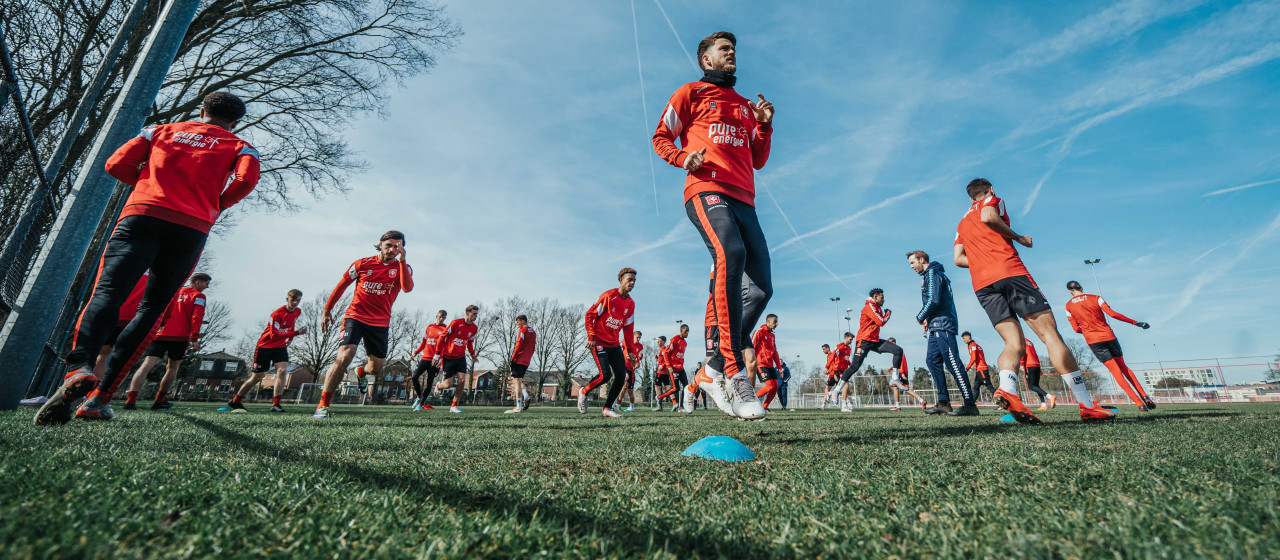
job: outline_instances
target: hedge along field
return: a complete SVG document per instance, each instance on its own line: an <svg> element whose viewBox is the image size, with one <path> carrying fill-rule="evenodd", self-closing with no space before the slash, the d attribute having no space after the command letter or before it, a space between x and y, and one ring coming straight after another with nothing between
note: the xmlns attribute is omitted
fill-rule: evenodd
<svg viewBox="0 0 1280 560"><path fill-rule="evenodd" d="M312 421L309 407L291 407L288 414L270 416L262 404L242 415L215 411L213 406L180 403L170 411L120 411L110 423L77 422L54 428L31 426L31 410L0 414L0 557L189 557L390 558L630 557L835 558L846 557L1273 558L1280 554L1280 405L1166 405L1147 415L1125 406L1113 424L1082 424L1071 406L1047 412L1043 427L1003 423L992 408L975 418L927 417L914 410L776 412L765 422L739 422L702 410L690 416L643 410L612 421L566 408L539 408L509 416L497 408L470 408L462 415L384 407L335 407L330 421ZM706 435L732 435L759 454L753 463L728 463L683 457L682 449Z"/></svg>

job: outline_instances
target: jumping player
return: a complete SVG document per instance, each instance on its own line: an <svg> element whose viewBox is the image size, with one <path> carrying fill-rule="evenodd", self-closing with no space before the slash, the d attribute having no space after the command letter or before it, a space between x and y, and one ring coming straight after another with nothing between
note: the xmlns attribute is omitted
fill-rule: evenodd
<svg viewBox="0 0 1280 560"><path fill-rule="evenodd" d="M765 323L752 335L752 344L759 373L759 377L763 382L763 387L755 394L759 398L763 398L763 407L767 414L769 405L778 393L779 369L784 365L777 350L774 332L778 324L778 317L774 314L768 314L765 319Z"/></svg>
<svg viewBox="0 0 1280 560"><path fill-rule="evenodd" d="M668 357L668 347L665 336L657 336L656 367L653 389L655 397L654 411L662 411L662 401L669 396L675 395L678 388L669 370ZM673 397L673 411L677 408L674 403ZM660 389L665 386L670 388L666 390Z"/></svg>
<svg viewBox="0 0 1280 560"><path fill-rule="evenodd" d="M891 370L889 383L893 394L894 406L889 410L896 411L901 411L900 407L899 392L902 391L914 397L921 405L922 410L927 409L927 401L917 393L912 390L910 379L910 373L904 353L900 363L896 364ZM892 344L896 345L896 339L890 336L887 341Z"/></svg>
<svg viewBox="0 0 1280 560"><path fill-rule="evenodd" d="M852 351L851 344L855 338L852 333L845 332L843 341L837 345L833 353L828 355L827 365L828 369L827 390L824 394L824 399L818 408L825 409L828 403L835 401L836 406L840 404L839 396L841 377L844 371L849 367ZM831 354L836 357L833 365ZM824 344L824 352L828 348Z"/></svg>
<svg viewBox="0 0 1280 560"><path fill-rule="evenodd" d="M516 317L517 331L516 341L510 361L511 372L510 381L512 397L515 402L515 407L506 413L513 413L522 412L528 408L530 399L528 393L523 384L523 380L536 347L537 337L536 331L528 325L527 316L522 314Z"/></svg>
<svg viewBox="0 0 1280 560"><path fill-rule="evenodd" d="M154 340L146 349L141 367L134 373L124 409L135 410L137 396L146 382L147 375L163 356L168 359L166 370L159 384L151 410L167 409L173 406L167 399L168 392L177 375L184 357L190 352L200 351L199 337L206 306L206 298L203 291L207 290L212 278L206 273L197 273L192 275L188 286L181 288L167 308L160 327L154 335Z"/></svg>
<svg viewBox="0 0 1280 560"><path fill-rule="evenodd" d="M1042 411L1056 407L1056 397L1040 387L1041 370L1039 358L1035 348L1030 339L1026 339L1026 345L1025 352L1020 363L1028 389L1036 393L1042 401L1037 410Z"/></svg>
<svg viewBox="0 0 1280 560"><path fill-rule="evenodd" d="M313 416L318 419L330 417L330 403L357 351L357 347L362 341L368 361L356 370L362 393L368 388L364 375L367 366L375 376L381 373L388 349L389 327L393 304L401 292L408 293L414 289L412 266L408 266L404 235L400 231L392 230L383 234L376 246L380 254L357 260L351 264L326 301L321 328L326 332L333 322L332 311L350 284L355 283L354 294L345 312L341 326L337 356L326 375L320 401Z"/></svg>
<svg viewBox="0 0 1280 560"><path fill-rule="evenodd" d="M907 254L908 262L912 269L922 276L922 307L915 320L921 325L928 340L926 364L937 389L937 404L924 410L926 414L947 414L953 416L979 415L966 372L960 368L956 338L958 323L950 282L941 263L931 262L927 253L918 249ZM944 372L950 370L963 399L963 406L957 410L951 407Z"/></svg>
<svg viewBox="0 0 1280 560"><path fill-rule="evenodd" d="M876 288L871 290L860 315L860 328L856 339L857 343L849 366L844 370L836 389L842 393L841 398L844 402L841 412L852 412L852 402L847 399L849 388L848 383L860 368L864 360L870 352L891 354L892 369L896 369L903 361L903 350L895 344L886 340L879 340L880 329L891 317L891 311L882 307L884 300L883 290Z"/></svg>
<svg viewBox="0 0 1280 560"><path fill-rule="evenodd" d="M233 410L245 411L242 401L244 395L261 381L273 365L276 372L276 380L273 391L273 401L269 412L280 413L284 412L281 402L286 387L286 374L290 360L288 352L288 348L294 337L308 333L307 327L294 328L301 311L298 306L303 295L300 290L290 289L286 296L286 304L272 312L264 330L257 342L253 358L251 377L245 381L226 406Z"/></svg>
<svg viewBox="0 0 1280 560"><path fill-rule="evenodd" d="M971 333L965 331L962 335L962 340L966 344L970 359L966 367L966 371L971 369L974 370L974 377L972 382L975 394L975 398L981 398L981 390L984 386L994 395L997 389L991 384L989 373L989 367L985 358L984 350L972 338Z"/></svg>
<svg viewBox="0 0 1280 560"><path fill-rule="evenodd" d="M626 380L626 363L632 348L625 341L634 339L635 301L629 294L634 289L636 278L636 269L624 268L618 272L618 287L602 293L585 314L585 327L587 335L587 346L592 352L599 373L585 385L578 387L578 411L584 415L587 411L589 394L605 382L610 382L602 416L612 418L621 417L613 408Z"/></svg>
<svg viewBox="0 0 1280 560"><path fill-rule="evenodd" d="M435 322L427 326L422 340L411 356L411 361L414 357L418 358L411 381L416 397L412 405L412 410L417 411L434 409L432 405L426 403L426 399L430 396L439 370L433 362L439 343L447 330L445 322L447 315L446 310L439 310L435 317ZM421 379L424 372L427 376L426 383L422 383Z"/></svg>
<svg viewBox="0 0 1280 560"><path fill-rule="evenodd" d="M89 300L78 320L63 384L35 415L36 425L63 424L71 418L71 403L87 396L75 415L87 419L111 419L110 403L117 387L149 342L153 328L198 261L209 232L220 213L250 194L259 179L258 152L232 133L245 113L245 104L231 93L215 92L203 97L200 120L166 124L148 128L115 151L106 163L106 172L133 187L105 249ZM120 309L148 268L151 274L136 316L120 333L101 377L93 373L94 359L117 324Z"/></svg>
<svg viewBox="0 0 1280 560"><path fill-rule="evenodd" d="M747 419L761 418L765 414L747 379L745 353L752 353L749 336L773 293L768 247L754 208L754 170L764 167L769 154L774 107L760 94L757 102L749 101L732 90L736 80L736 37L731 33L721 31L708 36L698 44L697 57L704 74L701 80L681 86L672 96L652 139L656 153L670 164L688 170L684 191L686 213L702 236L713 259L710 320L705 323L708 345L708 364L697 373L696 382L722 410Z"/></svg>
<svg viewBox="0 0 1280 560"><path fill-rule="evenodd" d="M635 331L633 340L631 343L630 351L626 357L626 364L627 372L624 390L624 394L629 397L629 405L624 412L633 412L636 400L634 388L636 379L636 372L642 365L644 347L642 341L642 333L639 331Z"/></svg>
<svg viewBox="0 0 1280 560"><path fill-rule="evenodd" d="M435 387L437 391L454 388L450 413L463 413L458 406L460 395L468 385L468 366L465 355L470 356L473 366L477 359L477 352L474 345L474 338L478 332L477 320L479 307L475 305L469 305L465 309L463 318L453 320L449 325L436 348L434 360L435 367L442 371L442 380Z"/></svg>
<svg viewBox="0 0 1280 560"><path fill-rule="evenodd" d="M972 203L958 226L953 252L956 266L969 269L976 296L1006 346L998 358L1000 387L995 393L996 404L1007 411L1019 422L1040 423L1039 419L1025 407L1017 395L1017 375L1015 371L1025 348L1023 331L1017 318L1022 318L1046 345L1051 363L1058 372L1067 372L1066 378L1079 403L1081 419L1087 421L1114 419L1115 413L1096 404L1089 393L1077 363L1058 332L1051 308L1029 273L1013 245L1014 241L1031 248L1032 237L1015 233L1002 200L996 197L991 182L978 177L965 187Z"/></svg>
<svg viewBox="0 0 1280 560"><path fill-rule="evenodd" d="M1072 297L1066 305L1067 317L1074 331L1083 334L1086 342L1097 358L1108 368L1117 383L1141 411L1146 411L1156 408L1156 403L1145 392L1137 377L1125 363L1121 348L1112 329L1107 322L1106 315L1144 329L1150 328L1148 323L1136 321L1114 311L1101 296L1092 295L1084 293L1080 284L1073 280L1066 285Z"/></svg>

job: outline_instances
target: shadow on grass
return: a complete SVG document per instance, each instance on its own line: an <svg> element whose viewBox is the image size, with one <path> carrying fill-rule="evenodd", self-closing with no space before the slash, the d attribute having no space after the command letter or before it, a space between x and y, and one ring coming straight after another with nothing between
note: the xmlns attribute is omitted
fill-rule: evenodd
<svg viewBox="0 0 1280 560"><path fill-rule="evenodd" d="M564 525L568 534L587 535L593 532L609 535L632 552L644 553L652 550L653 546L662 542L678 553L717 557L725 556L743 558L758 554L760 550L741 539L726 541L718 535L706 534L686 525L683 533L670 532L660 533L641 530L646 524L634 519L616 523L608 519L600 520L576 509L570 504L563 504L544 498L534 502L517 495L470 488L445 481L416 477L406 486L404 474L387 474L344 461L310 455L273 446L268 443L225 426L185 414L177 414L176 417L205 430L229 444L249 452L268 455L282 461L311 465L341 473L353 480L385 490L410 493L420 500L434 500L469 512L484 511L500 517L516 511L522 523L532 522L535 511L540 518ZM471 544L472 549L484 542L479 540Z"/></svg>

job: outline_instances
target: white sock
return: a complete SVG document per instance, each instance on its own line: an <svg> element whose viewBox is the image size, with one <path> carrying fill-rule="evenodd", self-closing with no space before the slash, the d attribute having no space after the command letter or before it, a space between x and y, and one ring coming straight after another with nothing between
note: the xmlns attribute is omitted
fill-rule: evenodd
<svg viewBox="0 0 1280 560"><path fill-rule="evenodd" d="M528 389L521 389L522 393L522 396L524 400L528 400L529 398L529 394L527 390Z"/></svg>
<svg viewBox="0 0 1280 560"><path fill-rule="evenodd" d="M1087 407L1093 406L1093 400L1087 387L1085 381L1081 372L1077 371L1067 376L1073 394L1078 402L1082 403Z"/></svg>
<svg viewBox="0 0 1280 560"><path fill-rule="evenodd" d="M834 401L838 396L846 384L846 383L843 379L837 383L833 388L830 394L831 394Z"/></svg>
<svg viewBox="0 0 1280 560"><path fill-rule="evenodd" d="M999 370L999 388L1009 393L1016 395L1018 394L1017 375L1015 372L1007 370Z"/></svg>

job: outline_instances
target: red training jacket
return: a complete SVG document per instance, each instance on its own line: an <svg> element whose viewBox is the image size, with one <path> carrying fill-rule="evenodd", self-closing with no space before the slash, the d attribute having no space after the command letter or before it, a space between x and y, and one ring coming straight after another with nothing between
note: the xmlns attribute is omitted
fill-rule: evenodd
<svg viewBox="0 0 1280 560"><path fill-rule="evenodd" d="M629 296L624 296L615 288L601 294L595 303L589 307L585 315L585 323L588 340L601 347L622 347L625 353L629 354L629 349L620 341L633 339L635 301ZM620 331L623 336L619 338Z"/></svg>
<svg viewBox="0 0 1280 560"><path fill-rule="evenodd" d="M1068 319L1074 331L1083 334L1086 342L1090 344L1117 339L1108 323L1104 313L1118 320L1134 325L1138 322L1113 310L1101 296L1088 294L1082 294L1072 298L1065 306Z"/></svg>
<svg viewBox="0 0 1280 560"><path fill-rule="evenodd" d="M512 362L521 365L528 366L535 350L537 335L536 331L531 327L527 325L520 328L517 334L517 338L511 359Z"/></svg>
<svg viewBox="0 0 1280 560"><path fill-rule="evenodd" d="M859 321L860 325L856 340L863 341L875 342L879 341L880 328L890 319L891 312L883 310L872 298L868 297L862 310Z"/></svg>
<svg viewBox="0 0 1280 560"><path fill-rule="evenodd" d="M257 342L257 347L268 348L276 348L287 347L298 334L295 324L296 320L300 315L301 308L296 308L291 312L287 310L287 306L282 306L271 313L268 323Z"/></svg>
<svg viewBox="0 0 1280 560"><path fill-rule="evenodd" d="M765 325L761 325L752 336L752 344L756 355L757 367L781 368L782 362L776 347L776 340L773 331Z"/></svg>
<svg viewBox="0 0 1280 560"><path fill-rule="evenodd" d="M379 255L359 259L352 263L328 299L325 306L326 311L332 310L348 287L353 281L357 284L351 301L346 310L344 317L354 319L369 326L384 327L389 326L393 303L401 291L408 293L413 290L412 268L400 259L394 259L387 263L383 263Z"/></svg>
<svg viewBox="0 0 1280 560"><path fill-rule="evenodd" d="M162 321L162 325L156 336L156 340L175 341L198 341L206 305L206 299L203 293L191 287L187 286L180 289L168 306Z"/></svg>
<svg viewBox="0 0 1280 560"><path fill-rule="evenodd" d="M701 192L718 192L754 206L754 170L763 168L769 156L772 123L759 123L745 98L732 89L699 81L683 85L673 94L653 135L652 142L656 153L673 166L681 167L690 153L706 148L704 163L696 170L688 174L684 190L684 202ZM678 139L683 149L675 146Z"/></svg>
<svg viewBox="0 0 1280 560"><path fill-rule="evenodd" d="M463 317L452 321L445 332L436 350L436 357L455 359L464 357L464 350L471 355L472 359L476 359L476 351L474 347L474 338L478 331L478 325L474 323L468 325Z"/></svg>

